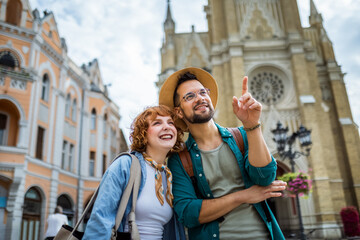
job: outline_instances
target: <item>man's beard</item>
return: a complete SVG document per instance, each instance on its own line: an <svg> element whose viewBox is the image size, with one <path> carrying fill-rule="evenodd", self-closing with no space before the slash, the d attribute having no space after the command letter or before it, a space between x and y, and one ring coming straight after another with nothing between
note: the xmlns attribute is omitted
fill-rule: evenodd
<svg viewBox="0 0 360 240"><path fill-rule="evenodd" d="M207 106L209 109L208 113L200 114L193 113L193 115L191 116L186 116L186 115L183 110L184 109L181 109L183 113L184 117L188 122L192 124L196 124L205 123L209 121L213 118L214 114L214 110L211 105L207 104ZM201 104L197 104L194 108L194 109L199 105L204 103L199 103Z"/></svg>

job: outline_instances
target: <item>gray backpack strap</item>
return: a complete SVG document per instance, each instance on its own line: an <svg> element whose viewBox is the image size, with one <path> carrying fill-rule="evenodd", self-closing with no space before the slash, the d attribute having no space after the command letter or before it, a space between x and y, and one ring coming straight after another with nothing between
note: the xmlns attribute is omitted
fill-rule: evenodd
<svg viewBox="0 0 360 240"><path fill-rule="evenodd" d="M131 211L129 215L129 230L131 233L133 239L141 239L135 222L135 213L136 203L140 185L141 179L141 168L140 163L137 157L133 154L125 153L132 157L132 161L130 169L130 177L127 185L122 195L115 221L115 225L112 230L112 238L116 239L117 230L119 227L123 218L131 193L133 193L132 202L132 207Z"/></svg>

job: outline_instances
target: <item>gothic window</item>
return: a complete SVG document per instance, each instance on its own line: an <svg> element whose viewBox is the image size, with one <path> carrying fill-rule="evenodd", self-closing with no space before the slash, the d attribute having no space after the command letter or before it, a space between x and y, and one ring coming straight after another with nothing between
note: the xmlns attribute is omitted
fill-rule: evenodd
<svg viewBox="0 0 360 240"><path fill-rule="evenodd" d="M284 82L281 76L274 72L265 70L266 71L259 71L253 75L249 78L250 82L249 86L250 91L254 98L263 103L269 105L277 103L281 100L284 95Z"/></svg>
<svg viewBox="0 0 360 240"><path fill-rule="evenodd" d="M94 109L92 109L91 116L91 130L95 130L96 128L96 110Z"/></svg>
<svg viewBox="0 0 360 240"><path fill-rule="evenodd" d="M65 115L68 119L70 116L70 109L71 99L70 94L68 94L66 99L65 106Z"/></svg>
<svg viewBox="0 0 360 240"><path fill-rule="evenodd" d="M0 113L0 145L7 145L7 134L8 116L2 113Z"/></svg>
<svg viewBox="0 0 360 240"><path fill-rule="evenodd" d="M47 102L49 97L49 88L50 84L48 74L44 74L42 81L42 82L41 99Z"/></svg>
<svg viewBox="0 0 360 240"><path fill-rule="evenodd" d="M76 116L77 110L76 112L77 108L76 110L77 106L77 102L76 99L73 99L72 106L72 111L71 115L73 123L74 122L76 122Z"/></svg>
<svg viewBox="0 0 360 240"><path fill-rule="evenodd" d="M1 51L0 54L0 65L12 68L13 69L17 67L19 67L19 62L17 58L12 52L8 51Z"/></svg>
<svg viewBox="0 0 360 240"><path fill-rule="evenodd" d="M39 126L38 127L38 131L36 147L36 153L35 157L42 160L43 158L43 151L44 143L45 129Z"/></svg>
<svg viewBox="0 0 360 240"><path fill-rule="evenodd" d="M22 4L20 0L10 0L7 2L6 15L6 22L10 24L20 26L21 17L22 13Z"/></svg>

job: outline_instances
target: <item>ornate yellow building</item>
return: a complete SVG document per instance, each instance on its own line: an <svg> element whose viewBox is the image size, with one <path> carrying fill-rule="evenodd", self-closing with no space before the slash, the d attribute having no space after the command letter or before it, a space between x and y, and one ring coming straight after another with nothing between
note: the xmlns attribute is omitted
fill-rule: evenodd
<svg viewBox="0 0 360 240"><path fill-rule="evenodd" d="M164 40L161 49L161 72L156 86L161 87L165 79L176 70L189 66L199 67L207 70L213 74L219 85L220 96L215 116L217 122L227 127L240 125L239 121L233 115L231 102L232 96L240 96L242 89L242 77L248 74L250 91L263 105L262 119L264 136L273 155L278 157L279 172L288 172L291 168L288 160L282 161L278 155L271 131L279 120L293 132L297 130L301 123L311 130L313 144L310 156L296 159L296 170L311 171L314 188L310 198L300 200L305 232L322 239L339 238L342 232L339 212L341 208L350 205L360 206L360 145L358 127L353 121L343 77L343 73L335 58L332 44L323 26L322 16L317 10L313 0L310 0L310 27L304 28L301 24L296 0L209 0L204 9L208 23L208 32L197 32L193 29L188 33L175 33L175 25L168 2L167 16L164 25ZM298 229L298 214L293 199L278 199L270 201L280 225L287 236Z"/></svg>
<svg viewBox="0 0 360 240"><path fill-rule="evenodd" d="M55 210L56 205L62 205L71 223L74 223L98 185L102 175L110 161L118 152L126 150L127 146L119 126L119 108L108 96L107 88L103 83L97 59L79 67L68 57L65 39L60 37L54 15L46 11L41 18L38 10L31 11L28 0L1 0L0 5L0 239L44 239L47 215Z"/></svg>

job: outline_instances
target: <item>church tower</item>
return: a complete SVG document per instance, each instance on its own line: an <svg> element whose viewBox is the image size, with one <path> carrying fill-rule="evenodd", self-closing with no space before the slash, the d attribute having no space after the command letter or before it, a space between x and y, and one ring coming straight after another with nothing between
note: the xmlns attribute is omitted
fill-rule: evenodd
<svg viewBox="0 0 360 240"><path fill-rule="evenodd" d="M296 0L209 0L208 5L204 7L208 24L208 32L200 32L179 33L171 32L171 44L168 36L169 30L165 27L171 16L168 3L168 14L164 25L165 40L161 49L162 68L157 85L159 88L168 75L179 69L190 66L203 68L212 73L219 85L219 99L215 115L216 122L227 127L241 125L232 112L232 96L240 96L242 91L242 80L244 75L249 76L249 87L251 94L263 104L263 113L261 118L264 136L272 154L278 159L279 172L290 172L290 164L288 160L282 160L278 155L271 131L279 121L289 128L290 132L295 132L302 124L312 131L312 149L309 157L296 158L296 171L310 171L313 181L313 192L308 199L300 199L301 212L306 232L313 230L312 236L322 238L341 238L341 220L339 214L342 207L353 205L360 207L360 175L355 173L360 171L360 145L358 127L353 121L342 72L336 60L331 42L324 28L322 16L316 8L314 1L310 0L310 27L302 27ZM286 235L298 229L298 215L293 199L281 199L271 200L279 223Z"/></svg>

